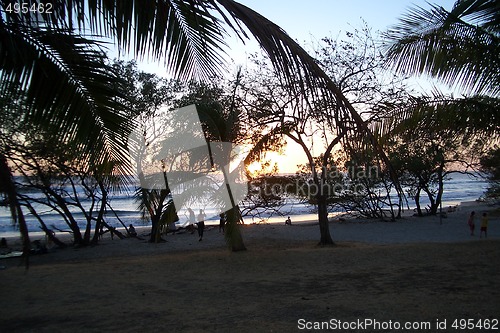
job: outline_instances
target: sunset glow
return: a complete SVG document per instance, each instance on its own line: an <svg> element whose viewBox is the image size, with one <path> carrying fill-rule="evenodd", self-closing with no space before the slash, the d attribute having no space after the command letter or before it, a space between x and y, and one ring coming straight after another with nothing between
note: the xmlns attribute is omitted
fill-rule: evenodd
<svg viewBox="0 0 500 333"><path fill-rule="evenodd" d="M263 174L270 173L276 165L277 169L277 173L283 174L286 173L296 173L298 169L297 165L306 163L304 155L300 147L294 144L288 144L285 148L283 155L275 151L267 152L264 158L260 161L256 161L247 166L247 170L253 175L256 176L259 174Z"/></svg>

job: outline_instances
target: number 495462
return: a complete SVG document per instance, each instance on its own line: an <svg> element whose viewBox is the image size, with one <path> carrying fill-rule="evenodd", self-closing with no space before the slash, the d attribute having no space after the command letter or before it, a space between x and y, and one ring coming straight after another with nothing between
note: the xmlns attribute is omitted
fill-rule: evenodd
<svg viewBox="0 0 500 333"><path fill-rule="evenodd" d="M455 319L452 324L452 328L462 330L473 330L471 329L478 330L498 330L499 328L498 323L499 325L499 319Z"/></svg>
<svg viewBox="0 0 500 333"><path fill-rule="evenodd" d="M5 12L18 14L21 13L25 14L30 13L48 14L52 14L53 10L53 3L35 3L31 4L22 2L24 3L9 3L5 8Z"/></svg>

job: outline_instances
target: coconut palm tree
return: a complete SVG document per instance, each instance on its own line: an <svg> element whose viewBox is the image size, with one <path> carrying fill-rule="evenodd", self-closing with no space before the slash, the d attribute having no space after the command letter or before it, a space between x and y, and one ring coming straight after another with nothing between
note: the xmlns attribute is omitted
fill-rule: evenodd
<svg viewBox="0 0 500 333"><path fill-rule="evenodd" d="M229 165L232 160L232 144L240 144L244 139L244 135L242 127L242 120L243 116L237 101L237 89L240 84L241 74L239 70L233 83L232 81L231 95L224 95L223 90L216 86L211 86L203 84L194 84L190 87L192 92L179 101L179 105L188 104L196 104L198 116L202 124L204 134L207 144L210 162L211 167L221 171L224 181L222 186L217 190L226 192L231 202L231 208L225 212L226 225L225 238L229 248L233 251L241 251L246 250L242 236L239 228L239 224L242 219L241 212L238 203L235 199L236 195L232 191L230 179L237 179L241 170L235 167L230 173ZM214 201L220 201L219 195L215 195ZM222 202L216 202L217 205L223 206ZM210 147L215 148L218 150L214 152Z"/></svg>
<svg viewBox="0 0 500 333"><path fill-rule="evenodd" d="M125 161L119 138L122 133L127 131L127 117L111 104L117 103L111 83L119 81L104 65L97 40L102 37L111 38L122 52L133 52L138 57L148 56L157 60L163 59L167 71L181 78L197 77L205 80L223 69L224 38L228 32L233 32L243 40L252 35L266 52L285 82L300 82L299 93L306 94L313 100L326 99L331 108L330 116L344 123L353 124L350 130L364 133L386 162L385 155L362 119L347 99L313 59L281 28L251 9L233 0L182 0L104 1L64 0L52 1L51 9L37 7L35 11L18 10L30 1L2 1L0 21L0 75L2 95L15 96L21 91L26 93L30 116L28 120L38 124L47 123L59 129L55 132L63 140L77 140L91 163L94 159L100 162L111 155L121 161ZM320 221L322 234L329 233L327 221ZM8 165L2 164L0 170L7 173Z"/></svg>
<svg viewBox="0 0 500 333"><path fill-rule="evenodd" d="M457 0L450 12L439 5L432 5L430 9L426 9L416 6L400 19L399 23L388 31L386 35L388 43L387 56L388 64L397 70L409 74L427 74L437 78L447 84L456 86L472 93L489 95L495 97L500 93L500 3L496 0Z"/></svg>
<svg viewBox="0 0 500 333"><path fill-rule="evenodd" d="M497 0L458 0L450 11L433 4L430 9L415 7L400 19L400 23L386 32L387 46L386 54L388 66L402 73L413 75L425 74L436 78L442 82L472 95L459 98L448 97L435 90L430 96L417 98L394 110L392 115L386 119L384 125L377 130L390 136L409 129L413 131L421 124L431 124L442 131L460 131L460 133L482 137L486 143L498 139L500 124L498 113L500 85L500 4Z"/></svg>

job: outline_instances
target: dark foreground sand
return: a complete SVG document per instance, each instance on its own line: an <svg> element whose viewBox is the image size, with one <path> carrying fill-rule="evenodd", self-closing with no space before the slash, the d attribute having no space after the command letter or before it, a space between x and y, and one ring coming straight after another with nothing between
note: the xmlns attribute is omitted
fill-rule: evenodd
<svg viewBox="0 0 500 333"><path fill-rule="evenodd" d="M136 239L105 241L101 246L77 250L71 249L32 257L29 272L18 266L18 259L5 259L0 261L6 268L0 271L0 332L292 332L313 322L340 320L344 322L369 319L376 320L388 329L377 330L372 326L366 326L358 332L398 332L386 326L415 322L431 325L427 332L481 332L486 330L456 330L451 327L454 319L500 320L500 241L497 236L487 240L476 238L458 242L443 241L406 243L337 241L337 247L316 247L316 241L304 236L316 226L292 226L295 230L281 226L251 226L244 230L248 252L230 253L223 245L222 237L215 229L209 230L203 242L199 243L194 235L182 234L168 237L169 242L157 245L148 244ZM436 319L442 324L445 319L447 330L436 330ZM184 250L171 245L183 243ZM448 219L448 228L457 227ZM394 226L386 222L388 233ZM329 331L345 332L350 330L333 329ZM456 221L462 229L464 221Z"/></svg>

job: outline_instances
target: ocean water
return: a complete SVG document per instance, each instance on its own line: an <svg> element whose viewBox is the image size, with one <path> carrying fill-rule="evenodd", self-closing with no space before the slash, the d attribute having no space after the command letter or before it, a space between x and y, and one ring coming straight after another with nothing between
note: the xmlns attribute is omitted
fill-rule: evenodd
<svg viewBox="0 0 500 333"><path fill-rule="evenodd" d="M458 205L462 202L474 201L481 197L488 187L488 182L483 178L460 174L453 174L451 178L445 182L443 197L443 207ZM283 223L287 216L291 216L293 222L313 220L317 218L315 206L304 204L297 201L289 201L277 211L262 212L257 215L244 217L245 223ZM132 196L134 188L130 188L126 192L110 194L110 203L119 217L125 225L146 226L150 225L149 221L141 219L141 214L137 209L137 205ZM0 236L13 236L18 235L18 230L12 223L9 210L5 206L0 206ZM60 215L52 211L45 209L41 215L44 221L49 228L53 226L63 230L69 229ZM197 207L193 205L192 209L197 213L200 208L204 209L207 216L206 223L214 225L219 223L218 212L208 207ZM26 212L26 219L29 231L33 233L41 231L39 224L35 217ZM118 228L122 227L121 222L109 211L105 220L111 225ZM177 224L181 226L186 224L188 220L188 214L186 209L181 209L178 213L180 220ZM74 214L83 229L85 224L84 217L80 214ZM426 196L422 196L421 204L424 208L429 202ZM410 210L416 205L409 199Z"/></svg>

